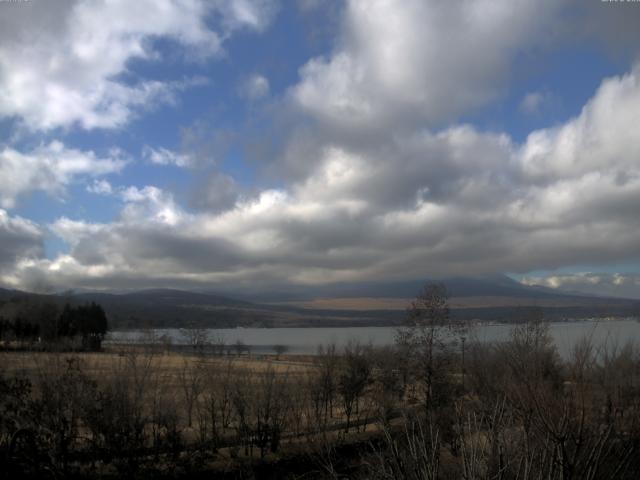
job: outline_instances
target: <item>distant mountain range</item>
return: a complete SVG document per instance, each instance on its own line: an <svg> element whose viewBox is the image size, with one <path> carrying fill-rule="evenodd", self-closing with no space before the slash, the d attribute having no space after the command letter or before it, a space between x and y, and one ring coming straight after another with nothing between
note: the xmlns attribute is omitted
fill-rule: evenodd
<svg viewBox="0 0 640 480"><path fill-rule="evenodd" d="M170 289L151 289L125 293L75 292L48 296L52 300L61 304L67 301L74 303L97 302L105 308L113 328L171 327L200 326L212 327L261 326L266 327L400 325L406 317L406 307L424 285L424 281L391 282L319 286L313 289L293 288L285 292L199 292ZM505 276L441 279L449 291L452 316L460 319L507 322L517 321L530 314L532 307L539 307L547 318L557 320L573 318L619 316L637 316L640 312L640 301L625 299L587 296L562 292L548 288L523 285ZM0 302L15 297L32 295L39 298L44 297L20 291L0 289Z"/></svg>

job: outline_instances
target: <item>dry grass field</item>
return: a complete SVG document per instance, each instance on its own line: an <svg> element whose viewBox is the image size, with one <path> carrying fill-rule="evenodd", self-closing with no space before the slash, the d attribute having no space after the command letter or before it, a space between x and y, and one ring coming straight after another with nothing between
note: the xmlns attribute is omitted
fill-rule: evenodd
<svg viewBox="0 0 640 480"><path fill-rule="evenodd" d="M311 356L299 355L230 355L220 356L166 352L155 352L145 348L126 345L121 347L111 345L102 352L70 352L66 353L22 351L0 351L0 370L8 374L20 373L29 376L36 375L40 372L57 366L68 368L69 361L80 362L83 371L93 376L100 377L114 371L118 371L133 359L146 359L151 369L167 378L174 377L183 368L185 363L204 366L221 367L229 364L239 370L262 373L269 369L282 374L298 375L307 373L315 367Z"/></svg>
<svg viewBox="0 0 640 480"><path fill-rule="evenodd" d="M547 324L532 322L515 327L510 340L498 345L468 343L463 365L458 350L430 344L424 330L416 343L378 349L353 343L342 351L326 348L314 356L284 355L219 355L128 345L110 345L101 353L0 351L0 445L12 472L55 473L54 479L73 473L78 478L189 478L193 472L224 478L353 478L425 480L450 478L597 479L639 478L640 460L635 453L640 436L640 351L632 346L602 352L586 340L567 361L560 358L551 341ZM406 467L421 474L402 476Z"/></svg>

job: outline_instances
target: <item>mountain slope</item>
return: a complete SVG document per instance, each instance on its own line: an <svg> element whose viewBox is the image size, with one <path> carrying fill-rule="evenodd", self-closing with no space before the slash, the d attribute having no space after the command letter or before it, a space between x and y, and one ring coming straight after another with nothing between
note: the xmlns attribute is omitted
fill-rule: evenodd
<svg viewBox="0 0 640 480"><path fill-rule="evenodd" d="M286 291L234 292L225 292L236 297L258 302L273 302L308 301L320 298L396 298L407 299L414 298L428 281L434 281L444 283L451 297L481 296L538 298L566 296L585 298L581 295L570 294L543 287L524 285L504 275L473 277L450 277L435 279L418 279L405 281L387 282L366 282L355 284L341 283L310 287L292 287Z"/></svg>
<svg viewBox="0 0 640 480"><path fill-rule="evenodd" d="M282 295L271 293L238 299L228 292L224 294L165 289L153 289L122 293L83 292L47 297L0 289L0 301L22 294L40 298L48 298L61 305L67 301L74 303L97 302L104 307L113 328L174 328L194 325L215 328L250 327L398 325L406 319L406 308L425 282L419 281L352 285L333 285L305 291L299 290ZM450 293L451 315L464 320L516 321L531 314L531 307L539 307L549 319L637 315L640 310L640 301L567 294L550 289L524 286L507 277L495 277L442 279Z"/></svg>

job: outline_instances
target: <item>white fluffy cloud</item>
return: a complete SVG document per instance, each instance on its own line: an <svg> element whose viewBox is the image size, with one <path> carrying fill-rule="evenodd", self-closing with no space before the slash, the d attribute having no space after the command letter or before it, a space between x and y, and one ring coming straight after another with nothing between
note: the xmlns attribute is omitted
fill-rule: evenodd
<svg viewBox="0 0 640 480"><path fill-rule="evenodd" d="M149 222L166 225L172 227L183 224L188 217L175 203L172 195L156 187L151 186L147 186L141 189L134 187L130 187L122 191L121 195L126 204L121 214L122 221L126 223Z"/></svg>
<svg viewBox="0 0 640 480"><path fill-rule="evenodd" d="M500 93L511 61L520 48L531 43L535 37L544 34L547 22L564 3L554 1L533 3L525 1L426 2L419 0L409 0L398 3L385 0L351 0L347 3L342 42L330 57L312 59L300 71L302 80L291 93L299 107L325 122L339 127L369 128L373 125L387 126L401 122L425 121L432 125L440 125L471 109L484 105Z"/></svg>
<svg viewBox="0 0 640 480"><path fill-rule="evenodd" d="M634 127L640 123L640 66L636 66L631 72L621 77L610 78L603 82L594 98L586 104L579 116L573 120L555 128L537 131L530 134L522 152L523 168L528 177L536 181L555 181L583 176L587 174L610 173L618 174L621 184L632 179L638 172L640 153L640 137Z"/></svg>
<svg viewBox="0 0 640 480"><path fill-rule="evenodd" d="M640 140L619 127L605 134L584 136L576 133L585 128L636 120L640 90L638 69L626 75L607 79L579 116L557 128L535 132L520 146L507 136L485 133L468 126L453 127L438 133L425 132L398 138L381 151L357 150L335 144L320 151L315 169L306 177L287 188L266 190L252 197L237 199L234 206L221 212L186 213L167 192L154 187L125 189L120 194L125 204L117 222L97 225L61 219L51 229L71 246L70 253L53 260L24 264L14 277L22 282L50 283L104 287L112 285L238 285L254 282L313 284L337 281L356 281L438 274L460 274L531 270L590 262L594 257L608 263L637 256L640 246L640 220L636 212L640 199Z"/></svg>
<svg viewBox="0 0 640 480"><path fill-rule="evenodd" d="M113 150L107 158L101 158L91 151L85 151L69 148L59 141L53 141L48 144L42 145L28 152L21 152L6 146L0 152L0 206L4 208L13 208L20 196L39 190L55 196L60 196L64 195L66 187L76 179L84 177L96 177L121 171L126 164L121 152Z"/></svg>
<svg viewBox="0 0 640 480"><path fill-rule="evenodd" d="M199 0L82 1L47 2L33 0L0 19L0 117L16 117L30 130L47 130L78 125L85 129L118 127L124 125L136 111L160 101L172 101L174 92L189 85L190 81L164 82L148 79L125 79L131 59L157 60L159 55L152 42L158 38L167 38L188 49L190 55L198 57L220 54L224 39L237 29L245 28L263 30L272 16L271 2L243 0L211 3ZM222 27L216 32L208 26L207 19L217 15L222 17Z"/></svg>
<svg viewBox="0 0 640 480"><path fill-rule="evenodd" d="M91 184L86 187L86 190L91 193L98 195L103 195L107 196L113 194L113 187L108 181L104 180L99 180L95 179Z"/></svg>
<svg viewBox="0 0 640 480"><path fill-rule="evenodd" d="M194 162L190 155L180 153L161 147L154 148L147 145L143 148L142 153L143 158L152 163L158 165L174 165L180 167L186 167L191 166Z"/></svg>
<svg viewBox="0 0 640 480"><path fill-rule="evenodd" d="M397 129L406 125L410 128L420 125L439 128L507 93L512 68L516 61L536 61L536 56L546 49L573 42L592 41L614 45L619 58L621 53L632 58L638 53L640 10L634 4L612 5L607 2L586 2L579 0L545 0L534 2L523 0L484 0L447 2L418 0L347 0L338 42L330 55L313 58L300 69L301 81L289 92L294 104L330 129L356 131ZM528 110L540 105L540 95L535 93L522 104Z"/></svg>
<svg viewBox="0 0 640 480"><path fill-rule="evenodd" d="M258 100L268 95L270 90L270 85L268 79L262 75L258 74L254 74L244 81L240 87L240 93L242 95L250 100Z"/></svg>

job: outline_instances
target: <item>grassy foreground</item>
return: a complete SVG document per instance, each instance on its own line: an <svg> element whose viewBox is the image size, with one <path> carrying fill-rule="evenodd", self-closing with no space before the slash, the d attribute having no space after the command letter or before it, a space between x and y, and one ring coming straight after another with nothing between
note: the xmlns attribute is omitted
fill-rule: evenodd
<svg viewBox="0 0 640 480"><path fill-rule="evenodd" d="M284 356L216 355L168 351L159 347L111 346L99 353L0 352L0 462L10 478L247 478L496 479L633 479L640 475L640 352L632 343L622 346L597 346L584 339L567 361L559 358L544 322L529 322L515 329L510 341L495 345L444 342L435 335L441 330L416 329L394 346L380 349L352 343L342 351L326 346L312 356Z"/></svg>

